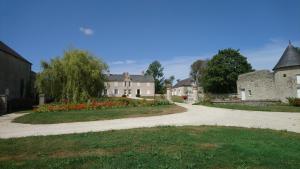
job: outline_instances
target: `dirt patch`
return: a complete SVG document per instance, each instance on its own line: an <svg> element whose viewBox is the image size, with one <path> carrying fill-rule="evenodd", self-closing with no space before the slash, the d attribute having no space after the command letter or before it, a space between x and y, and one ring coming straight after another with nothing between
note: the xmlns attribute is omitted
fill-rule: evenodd
<svg viewBox="0 0 300 169"><path fill-rule="evenodd" d="M197 144L196 147L201 149L204 150L211 150L216 149L220 146L219 145L212 143L199 143L201 144Z"/></svg>
<svg viewBox="0 0 300 169"><path fill-rule="evenodd" d="M87 156L99 156L110 155L119 153L127 151L131 148L128 147L115 147L117 148L103 149L100 148L87 150L79 151L57 151L49 153L42 154L36 153L38 154L30 154L32 155L25 154L13 155L9 155L4 157L0 157L0 161L6 161L10 160L17 161L28 160L32 160L37 159L42 157L53 158L58 158L75 157L82 156L80 157Z"/></svg>

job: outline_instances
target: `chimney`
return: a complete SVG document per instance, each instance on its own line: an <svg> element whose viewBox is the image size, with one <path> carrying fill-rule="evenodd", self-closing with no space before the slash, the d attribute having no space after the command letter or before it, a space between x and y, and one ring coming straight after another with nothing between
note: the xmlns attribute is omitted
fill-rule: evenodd
<svg viewBox="0 0 300 169"><path fill-rule="evenodd" d="M129 73L128 72L124 72L123 74L125 77L125 79L129 79Z"/></svg>

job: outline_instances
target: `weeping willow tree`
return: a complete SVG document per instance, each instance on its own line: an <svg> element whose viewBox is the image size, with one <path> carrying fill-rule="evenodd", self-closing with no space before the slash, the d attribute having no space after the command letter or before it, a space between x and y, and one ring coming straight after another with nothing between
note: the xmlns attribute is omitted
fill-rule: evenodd
<svg viewBox="0 0 300 169"><path fill-rule="evenodd" d="M101 60L90 53L86 51L75 49L72 49L65 51L63 57L59 57L52 59L48 62L42 61L41 65L42 71L37 74L36 85L37 88L40 93L44 93L48 97L52 98L58 101L62 99L66 99L72 102L82 102L87 100L92 97L97 97L101 96L102 92L105 88L104 83L106 79L105 72L109 67Z"/></svg>

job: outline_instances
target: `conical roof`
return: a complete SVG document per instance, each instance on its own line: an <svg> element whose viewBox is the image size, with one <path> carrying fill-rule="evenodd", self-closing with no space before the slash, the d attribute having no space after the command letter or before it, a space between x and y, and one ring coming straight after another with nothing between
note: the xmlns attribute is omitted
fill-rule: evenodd
<svg viewBox="0 0 300 169"><path fill-rule="evenodd" d="M276 65L273 69L273 70L277 70L277 69L289 67L296 66L300 66L300 49L295 48L290 42L288 46L285 50L283 54L280 59Z"/></svg>

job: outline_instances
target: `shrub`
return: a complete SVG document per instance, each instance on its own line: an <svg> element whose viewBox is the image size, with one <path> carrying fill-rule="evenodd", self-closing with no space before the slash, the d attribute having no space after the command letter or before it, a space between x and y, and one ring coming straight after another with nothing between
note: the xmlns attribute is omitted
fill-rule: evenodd
<svg viewBox="0 0 300 169"><path fill-rule="evenodd" d="M136 97L141 97L141 95L140 94L136 94Z"/></svg>
<svg viewBox="0 0 300 169"><path fill-rule="evenodd" d="M104 109L111 108L126 107L130 107L151 106L167 105L172 104L166 100L162 100L148 101L144 99L142 100L137 100L126 98L99 98L95 99L91 99L89 102L85 103L73 103L63 102L57 103L47 104L40 106L34 111L39 112L49 112L60 111L79 110L87 110Z"/></svg>
<svg viewBox="0 0 300 169"><path fill-rule="evenodd" d="M160 100L155 100L153 105L155 106L162 105L171 105L171 104L168 100L162 99Z"/></svg>
<svg viewBox="0 0 300 169"><path fill-rule="evenodd" d="M289 97L287 99L289 103L289 105L294 106L300 106L300 99L299 98Z"/></svg>
<svg viewBox="0 0 300 169"><path fill-rule="evenodd" d="M187 100L188 96L182 96L183 101L184 100Z"/></svg>
<svg viewBox="0 0 300 169"><path fill-rule="evenodd" d="M124 94L121 96L126 98L127 96Z"/></svg>
<svg viewBox="0 0 300 169"><path fill-rule="evenodd" d="M184 99L182 97L178 96L172 96L172 101L175 102L183 103L184 101Z"/></svg>

